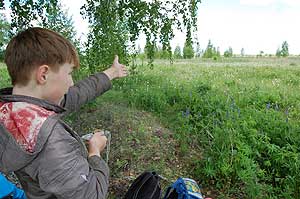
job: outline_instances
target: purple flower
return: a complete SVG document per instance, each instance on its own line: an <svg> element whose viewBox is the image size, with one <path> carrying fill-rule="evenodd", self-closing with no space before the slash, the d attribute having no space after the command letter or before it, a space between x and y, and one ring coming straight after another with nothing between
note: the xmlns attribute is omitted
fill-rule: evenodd
<svg viewBox="0 0 300 199"><path fill-rule="evenodd" d="M185 111L182 111L182 117L188 117L190 115L190 111L188 107Z"/></svg>
<svg viewBox="0 0 300 199"><path fill-rule="evenodd" d="M286 116L286 120L287 124L289 119L288 118L289 112L287 108L285 111Z"/></svg>
<svg viewBox="0 0 300 199"><path fill-rule="evenodd" d="M288 109L286 109L285 112L286 115L290 114L289 113Z"/></svg>
<svg viewBox="0 0 300 199"><path fill-rule="evenodd" d="M187 117L190 115L190 110L191 109L187 108L185 114L186 118Z"/></svg>

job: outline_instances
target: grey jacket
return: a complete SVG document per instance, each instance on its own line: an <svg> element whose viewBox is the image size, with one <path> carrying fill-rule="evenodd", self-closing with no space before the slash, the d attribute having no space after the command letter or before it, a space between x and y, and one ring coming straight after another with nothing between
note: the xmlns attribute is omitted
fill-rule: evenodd
<svg viewBox="0 0 300 199"><path fill-rule="evenodd" d="M46 101L26 96L12 95L12 89L2 89L0 92L0 102L25 102L40 106L55 113L47 118L43 123L39 131L33 153L29 153L22 149L8 130L0 122L0 171L5 172L9 172L14 171L26 193L27 199L99 199L106 198L108 187L108 182L109 170L107 165L100 157L96 156L89 157L85 146L76 132L75 132L65 123L60 118L65 114L76 110L82 105L100 95L111 88L111 83L107 76L103 73L99 73L79 82L69 89L60 106L51 103Z"/></svg>

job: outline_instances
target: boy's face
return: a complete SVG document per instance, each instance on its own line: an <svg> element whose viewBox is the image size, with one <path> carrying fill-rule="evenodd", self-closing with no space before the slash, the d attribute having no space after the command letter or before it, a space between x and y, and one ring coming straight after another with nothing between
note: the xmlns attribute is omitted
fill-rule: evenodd
<svg viewBox="0 0 300 199"><path fill-rule="evenodd" d="M67 93L67 92L69 88L70 87L74 85L72 77L72 72L74 68L74 64L66 63L61 66L57 72L55 72L50 69L49 73L47 76L47 83L45 89L46 95L45 93L44 99L45 99L52 102L56 104L59 104L63 98L65 93Z"/></svg>

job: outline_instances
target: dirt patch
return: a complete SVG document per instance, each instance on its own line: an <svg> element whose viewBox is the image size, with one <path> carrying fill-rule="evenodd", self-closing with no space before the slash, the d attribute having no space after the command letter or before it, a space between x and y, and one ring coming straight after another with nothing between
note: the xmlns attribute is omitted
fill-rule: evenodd
<svg viewBox="0 0 300 199"><path fill-rule="evenodd" d="M111 148L109 159L109 166L111 170L110 189L110 194L109 198L121 198L125 193L131 183L138 175L147 170L155 171L168 180L162 182L163 189L180 176L186 176L187 172L177 152L177 144L173 137L173 133L162 125L155 116L149 113L133 109L120 104L120 105L104 103L97 107L86 107L79 112L72 116L72 127L80 134L84 134L95 129L105 129L111 131L112 135Z"/></svg>

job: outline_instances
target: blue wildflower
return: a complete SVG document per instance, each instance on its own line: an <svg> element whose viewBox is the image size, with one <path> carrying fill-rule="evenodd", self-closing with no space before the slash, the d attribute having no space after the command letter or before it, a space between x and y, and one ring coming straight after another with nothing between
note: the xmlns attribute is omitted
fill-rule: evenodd
<svg viewBox="0 0 300 199"><path fill-rule="evenodd" d="M186 118L187 117L190 115L190 110L191 109L187 108L185 114Z"/></svg>
<svg viewBox="0 0 300 199"><path fill-rule="evenodd" d="M288 115L289 113L288 109L286 109L285 114Z"/></svg>
<svg viewBox="0 0 300 199"><path fill-rule="evenodd" d="M269 102L266 106L266 109L270 109L271 105Z"/></svg>

